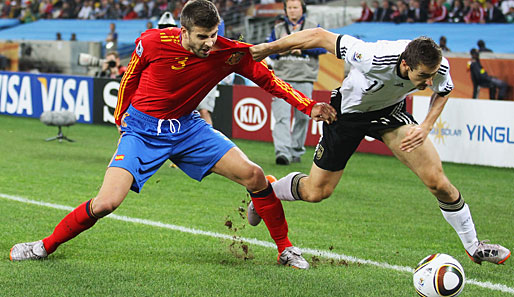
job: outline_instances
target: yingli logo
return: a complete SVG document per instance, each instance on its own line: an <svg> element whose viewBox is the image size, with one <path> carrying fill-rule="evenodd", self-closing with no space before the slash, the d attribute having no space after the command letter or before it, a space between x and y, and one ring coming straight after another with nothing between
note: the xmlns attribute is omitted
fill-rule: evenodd
<svg viewBox="0 0 514 297"><path fill-rule="evenodd" d="M252 132L261 129L265 124L267 120L267 110L262 102L254 98L242 98L236 105L234 109L234 118L238 126L244 130Z"/></svg>

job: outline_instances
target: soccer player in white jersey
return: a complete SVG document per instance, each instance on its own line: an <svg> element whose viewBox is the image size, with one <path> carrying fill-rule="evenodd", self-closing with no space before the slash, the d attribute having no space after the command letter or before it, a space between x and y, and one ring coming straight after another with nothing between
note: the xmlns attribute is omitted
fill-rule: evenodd
<svg viewBox="0 0 514 297"><path fill-rule="evenodd" d="M441 211L447 222L455 229L469 257L478 264L484 261L502 265L509 257L512 252L502 246L478 240L475 228L468 205L464 201L459 191L449 180L444 173L439 156L431 141L427 137L447 101L449 94L453 88L448 62L442 55L439 46L431 39L422 37L412 40L365 42L348 35L338 35L320 28L300 31L274 42L254 46L250 50L255 60L260 61L269 55L297 49L324 48L352 66L341 87L332 91L331 104L338 112L337 122L323 126L323 134L317 146L312 167L309 175L293 172L272 184L277 197L282 200L302 200L310 202L318 202L329 197L339 182L347 162L363 138L368 135L384 142L399 160L412 170L438 200ZM428 87L433 90L428 115L422 123L418 124L405 108L405 97L409 94ZM248 216L250 224L255 225L261 221L254 209L253 205L249 205Z"/></svg>

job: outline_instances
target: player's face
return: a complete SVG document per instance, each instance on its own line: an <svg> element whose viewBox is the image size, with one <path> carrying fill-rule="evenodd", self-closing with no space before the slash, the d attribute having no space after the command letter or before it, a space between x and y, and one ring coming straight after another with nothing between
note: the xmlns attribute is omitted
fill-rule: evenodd
<svg viewBox="0 0 514 297"><path fill-rule="evenodd" d="M286 12L287 16L292 22L296 22L302 17L303 13L302 5L300 0L288 0L286 4Z"/></svg>
<svg viewBox="0 0 514 297"><path fill-rule="evenodd" d="M187 28L182 27L182 46L187 50L188 50L196 55L201 58L205 58L209 55L210 51L213 47L217 39L218 30L218 26L211 28L206 28L195 26L190 30L185 29Z"/></svg>
<svg viewBox="0 0 514 297"><path fill-rule="evenodd" d="M440 65L439 64L432 68L426 66L426 65L421 64L416 67L418 68L412 69L408 66L408 76L410 81L414 84L417 89L422 90L426 89L427 86L433 86L433 79L435 75L436 75Z"/></svg>

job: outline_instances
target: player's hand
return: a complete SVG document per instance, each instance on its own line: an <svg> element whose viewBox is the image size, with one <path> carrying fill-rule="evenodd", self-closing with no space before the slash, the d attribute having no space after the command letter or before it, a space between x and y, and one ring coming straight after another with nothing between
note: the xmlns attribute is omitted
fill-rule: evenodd
<svg viewBox="0 0 514 297"><path fill-rule="evenodd" d="M410 152L412 151L421 145L422 145L428 135L430 131L426 129L421 126L414 126L410 127L402 141L400 145L400 149L403 151Z"/></svg>
<svg viewBox="0 0 514 297"><path fill-rule="evenodd" d="M323 121L329 124L337 120L337 113L335 109L330 104L326 103L316 103L313 107L311 111L311 118L315 120L316 121Z"/></svg>
<svg viewBox="0 0 514 297"><path fill-rule="evenodd" d="M253 59L258 62L262 61L264 59L271 54L272 54L271 50L269 48L268 43L263 43L261 44L255 45L249 48L251 54Z"/></svg>

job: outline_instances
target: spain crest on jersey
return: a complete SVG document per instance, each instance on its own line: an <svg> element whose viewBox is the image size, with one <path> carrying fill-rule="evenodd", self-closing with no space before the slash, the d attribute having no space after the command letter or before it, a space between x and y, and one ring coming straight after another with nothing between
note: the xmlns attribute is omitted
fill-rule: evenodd
<svg viewBox="0 0 514 297"><path fill-rule="evenodd" d="M136 53L140 58L143 52L142 40L141 42L140 40L136 48Z"/></svg>
<svg viewBox="0 0 514 297"><path fill-rule="evenodd" d="M241 58L246 54L243 52L235 52L227 59L226 63L230 65L234 65L239 63L241 60Z"/></svg>

